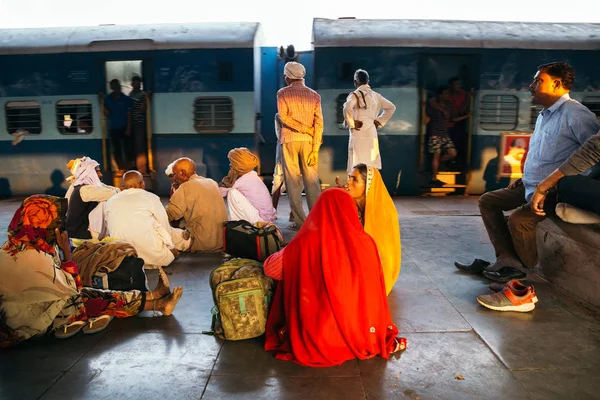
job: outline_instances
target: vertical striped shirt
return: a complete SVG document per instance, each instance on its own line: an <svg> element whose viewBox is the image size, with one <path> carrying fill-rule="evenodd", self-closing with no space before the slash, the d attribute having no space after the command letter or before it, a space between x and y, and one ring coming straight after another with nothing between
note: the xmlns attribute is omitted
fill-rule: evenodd
<svg viewBox="0 0 600 400"><path fill-rule="evenodd" d="M321 104L321 98L319 94L305 85L303 80L293 81L289 86L280 89L277 93L277 100L278 112L283 125L280 139L281 143L296 142L312 142L313 151L318 151L322 143L323 125L323 120Z"/></svg>

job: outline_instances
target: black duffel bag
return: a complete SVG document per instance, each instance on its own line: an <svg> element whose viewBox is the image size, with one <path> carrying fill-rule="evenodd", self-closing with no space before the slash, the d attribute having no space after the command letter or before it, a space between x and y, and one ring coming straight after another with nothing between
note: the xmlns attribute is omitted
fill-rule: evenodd
<svg viewBox="0 0 600 400"><path fill-rule="evenodd" d="M147 284L147 278L144 269L144 260L138 257L129 256L124 258L118 268L112 272L108 273L99 270L92 278L92 287L100 289L122 291L139 290L144 292L149 291Z"/></svg>
<svg viewBox="0 0 600 400"><path fill-rule="evenodd" d="M236 257L256 260L262 262L272 254L278 251L282 248L280 233L275 225L269 225L263 228L259 228L244 220L237 221L228 221L223 224L224 233L223 234L223 251Z"/></svg>

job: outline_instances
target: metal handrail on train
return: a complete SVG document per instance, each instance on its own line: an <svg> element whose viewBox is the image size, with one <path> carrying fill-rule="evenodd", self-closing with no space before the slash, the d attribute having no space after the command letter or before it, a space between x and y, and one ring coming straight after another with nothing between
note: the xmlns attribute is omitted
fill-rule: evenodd
<svg viewBox="0 0 600 400"><path fill-rule="evenodd" d="M101 125L102 145L103 167L103 171L106 172L108 171L107 159L106 140L106 119L104 105L104 93L100 91L98 95L99 98L99 102L101 114Z"/></svg>

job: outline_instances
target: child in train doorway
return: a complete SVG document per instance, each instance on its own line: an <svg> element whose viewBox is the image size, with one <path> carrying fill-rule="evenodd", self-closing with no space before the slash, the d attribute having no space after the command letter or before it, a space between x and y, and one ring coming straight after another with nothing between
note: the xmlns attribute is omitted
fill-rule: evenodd
<svg viewBox="0 0 600 400"><path fill-rule="evenodd" d="M430 119L428 125L428 151L432 157L432 178L430 182L432 186L444 186L445 183L436 178L439 171L440 162L448 161L457 157L457 152L454 144L449 135L449 128L451 123L456 123L470 117L470 113L459 117L453 117L452 104L450 101L450 86L446 85L442 85L436 90L436 94L427 103L426 111L427 115Z"/></svg>
<svg viewBox="0 0 600 400"><path fill-rule="evenodd" d="M112 93L104 98L104 104L105 114L109 120L109 134L112 144L113 154L118 167L117 173L120 175L133 166L134 156L134 150L131 127L132 119L132 103L130 98L122 93L120 81L114 78L110 83Z"/></svg>

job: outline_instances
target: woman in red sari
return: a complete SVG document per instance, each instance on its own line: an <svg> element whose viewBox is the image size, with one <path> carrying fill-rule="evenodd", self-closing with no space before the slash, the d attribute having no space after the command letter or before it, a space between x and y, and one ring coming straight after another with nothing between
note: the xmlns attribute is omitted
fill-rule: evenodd
<svg viewBox="0 0 600 400"><path fill-rule="evenodd" d="M284 249L268 258L264 264L265 273L272 278L280 280L267 322L265 350L274 351L277 358L312 367L325 367L338 365L355 358L366 359L378 356L388 358L390 354L405 349L406 340L398 337L398 329L392 321L388 305L382 268L375 242L364 230L357 215L354 200L345 190L336 188L323 191L298 234Z"/></svg>

